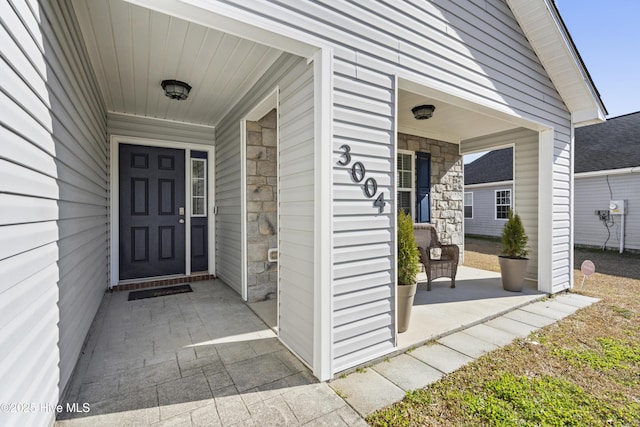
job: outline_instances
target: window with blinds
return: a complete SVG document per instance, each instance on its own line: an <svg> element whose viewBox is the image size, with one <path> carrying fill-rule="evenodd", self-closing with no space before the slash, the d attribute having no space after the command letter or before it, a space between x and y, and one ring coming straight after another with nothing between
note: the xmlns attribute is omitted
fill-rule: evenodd
<svg viewBox="0 0 640 427"><path fill-rule="evenodd" d="M496 190L495 194L496 196L495 213L496 211L496 219L508 219L508 211L511 207L511 190L507 189L505 190Z"/></svg>
<svg viewBox="0 0 640 427"><path fill-rule="evenodd" d="M467 219L472 219L473 217L473 192L465 192L464 195L464 218Z"/></svg>
<svg viewBox="0 0 640 427"><path fill-rule="evenodd" d="M413 207L414 177L413 170L413 158L414 156L412 152L398 152L397 159L397 186L398 190L397 195L397 212L404 211L413 217L414 216Z"/></svg>

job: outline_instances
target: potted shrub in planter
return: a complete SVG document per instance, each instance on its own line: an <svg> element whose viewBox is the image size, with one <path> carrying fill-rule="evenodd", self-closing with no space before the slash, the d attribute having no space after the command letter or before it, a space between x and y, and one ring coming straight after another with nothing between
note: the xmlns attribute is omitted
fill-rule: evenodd
<svg viewBox="0 0 640 427"><path fill-rule="evenodd" d="M413 232L413 222L411 217L404 212L402 210L398 216L398 234L397 238L398 252L397 268L398 274L397 300L398 312L398 332L404 332L408 329L413 302L416 291L417 285L416 277L419 270L419 253Z"/></svg>
<svg viewBox="0 0 640 427"><path fill-rule="evenodd" d="M508 211L508 219L503 228L501 237L502 245L502 254L499 258L503 287L506 291L522 291L528 260L527 256L528 252L527 248L528 238L519 215L511 210Z"/></svg>

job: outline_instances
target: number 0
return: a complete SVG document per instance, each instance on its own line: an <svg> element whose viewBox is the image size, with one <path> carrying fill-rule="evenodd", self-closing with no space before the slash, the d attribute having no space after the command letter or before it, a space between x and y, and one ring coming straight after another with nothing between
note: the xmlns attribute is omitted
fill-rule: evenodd
<svg viewBox="0 0 640 427"><path fill-rule="evenodd" d="M354 163L351 169L351 172L352 178L356 183L360 183L364 178L366 171L364 165L360 162L359 161Z"/></svg>
<svg viewBox="0 0 640 427"><path fill-rule="evenodd" d="M364 186L364 191L367 197L370 198L374 197L374 196L377 191L377 183L375 179L373 178L369 178L365 181Z"/></svg>

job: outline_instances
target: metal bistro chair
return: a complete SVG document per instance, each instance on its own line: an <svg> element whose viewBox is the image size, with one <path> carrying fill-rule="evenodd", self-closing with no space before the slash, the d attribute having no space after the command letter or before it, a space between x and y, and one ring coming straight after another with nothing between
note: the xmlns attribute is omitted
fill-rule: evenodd
<svg viewBox="0 0 640 427"><path fill-rule="evenodd" d="M414 234L417 246L420 252L421 263L424 265L428 279L427 290L431 292L431 285L433 280L442 277L451 277L451 288L455 288L455 280L459 259L459 249L458 245L452 244L441 244L438 238L437 232L433 224L426 223L416 223L414 226ZM441 249L441 254L439 258L432 257L432 249Z"/></svg>

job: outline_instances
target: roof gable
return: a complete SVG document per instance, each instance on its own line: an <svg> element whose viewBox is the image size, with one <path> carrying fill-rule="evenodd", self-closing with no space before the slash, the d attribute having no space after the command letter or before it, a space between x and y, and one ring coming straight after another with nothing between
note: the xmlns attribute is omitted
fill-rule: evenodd
<svg viewBox="0 0 640 427"><path fill-rule="evenodd" d="M572 121L575 126L581 126L603 122L607 113L606 109L594 84L565 25L553 0L506 0L550 78L572 115Z"/></svg>

